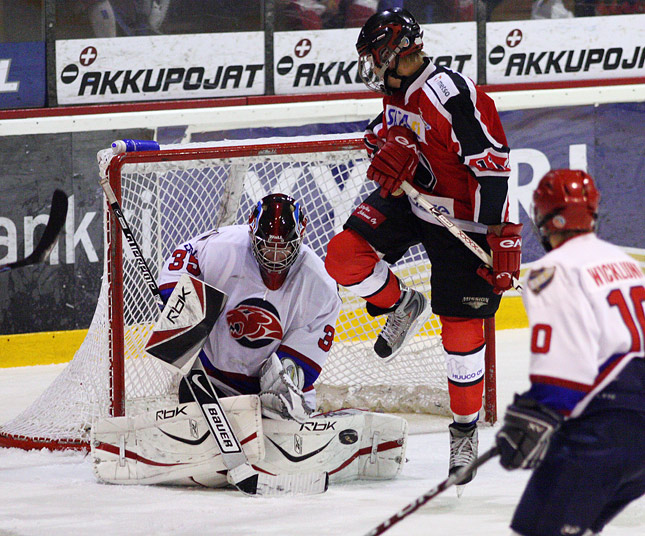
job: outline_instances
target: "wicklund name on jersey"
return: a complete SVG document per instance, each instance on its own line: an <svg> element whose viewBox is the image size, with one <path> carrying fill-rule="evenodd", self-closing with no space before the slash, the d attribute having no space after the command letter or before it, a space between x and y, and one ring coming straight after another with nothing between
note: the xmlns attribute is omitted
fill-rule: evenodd
<svg viewBox="0 0 645 536"><path fill-rule="evenodd" d="M77 80L80 74L78 66L74 64L69 64L61 72L60 79L63 84L69 84L78 83L77 96L90 95L156 93L163 93L173 89L180 89L185 91L246 88L252 88L257 76L265 66L260 64L219 66L213 70L202 67L183 68L179 67L94 71L89 71L82 74L79 83Z"/></svg>

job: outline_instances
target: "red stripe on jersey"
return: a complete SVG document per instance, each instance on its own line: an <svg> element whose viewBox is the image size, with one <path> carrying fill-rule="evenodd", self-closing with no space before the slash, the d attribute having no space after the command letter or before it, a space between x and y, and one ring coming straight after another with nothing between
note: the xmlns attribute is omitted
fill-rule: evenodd
<svg viewBox="0 0 645 536"><path fill-rule="evenodd" d="M281 345L278 347L278 351L282 351L289 354L294 357L295 357L315 370L319 373L322 371L321 366L314 361L297 351L292 348L285 345Z"/></svg>
<svg viewBox="0 0 645 536"><path fill-rule="evenodd" d="M593 389L593 385L585 384L548 376L538 375L530 375L530 381L533 383L540 383L548 385L553 385L573 390L587 393Z"/></svg>

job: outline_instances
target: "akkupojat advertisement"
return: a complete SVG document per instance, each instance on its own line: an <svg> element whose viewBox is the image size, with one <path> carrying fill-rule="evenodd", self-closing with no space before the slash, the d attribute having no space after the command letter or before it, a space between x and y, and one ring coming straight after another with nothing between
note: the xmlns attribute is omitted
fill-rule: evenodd
<svg viewBox="0 0 645 536"><path fill-rule="evenodd" d="M274 73L276 94L292 94L361 91L366 89L359 76L358 69L358 59L355 45L360 30L356 28L331 30L311 31L277 32L274 36ZM424 51L439 65L443 65L476 79L477 74L476 25L473 21L463 23L423 25L424 37Z"/></svg>
<svg viewBox="0 0 645 536"><path fill-rule="evenodd" d="M263 95L265 90L264 51L264 32L243 33L202 34L81 39L56 41L56 85L59 104L84 104L156 100Z"/></svg>
<svg viewBox="0 0 645 536"><path fill-rule="evenodd" d="M578 80L645 77L645 14L543 20L528 20L488 23L486 29L487 84L508 84Z"/></svg>
<svg viewBox="0 0 645 536"><path fill-rule="evenodd" d="M7 334L87 328L96 305L103 267L103 197L98 181L96 150L108 147L115 138L151 139L153 131L132 131L16 136L0 137L0 153L3 163L0 174L0 264L12 262L30 252L45 224L54 188L62 188L68 195L70 206L62 235L48 263L3 274L0 278L0 334ZM643 216L645 193L645 102L637 103L524 110L502 112L501 117L511 149L512 172L509 183L511 198L511 219L524 224L523 264L533 261L544 255L529 219L532 193L541 177L551 169L569 167L587 170L596 179L601 195L599 236L623 246L645 250L645 228ZM314 243L320 230L311 227L306 238ZM263 128L258 136L272 136L270 129ZM313 134L302 127L298 127L298 134ZM254 137L254 132L246 130L246 137ZM229 131L225 134L232 139L235 132ZM222 138L222 131L211 135ZM252 180L271 180L263 176ZM289 183L282 184L288 194ZM318 200L323 207L326 200Z"/></svg>

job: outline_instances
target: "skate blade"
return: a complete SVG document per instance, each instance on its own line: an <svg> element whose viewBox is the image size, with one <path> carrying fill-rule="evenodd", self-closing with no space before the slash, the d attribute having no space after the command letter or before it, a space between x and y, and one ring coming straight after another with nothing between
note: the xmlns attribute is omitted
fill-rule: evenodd
<svg viewBox="0 0 645 536"><path fill-rule="evenodd" d="M459 499L462 496L464 488L465 488L465 484L461 484L463 485L457 485L455 486L456 490L456 494Z"/></svg>

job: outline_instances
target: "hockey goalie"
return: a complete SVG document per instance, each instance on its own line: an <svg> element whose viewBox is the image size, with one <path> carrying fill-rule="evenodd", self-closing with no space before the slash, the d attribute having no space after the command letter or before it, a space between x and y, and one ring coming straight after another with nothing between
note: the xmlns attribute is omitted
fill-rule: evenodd
<svg viewBox="0 0 645 536"><path fill-rule="evenodd" d="M267 477L325 475L325 484L360 479L390 479L399 475L406 456L407 422L401 417L351 409L315 414L315 382L322 369L333 340L340 303L335 283L330 279L315 252L302 243L307 220L298 201L282 194L272 194L259 201L252 211L249 226L229 226L205 233L180 244L162 266L158 288L165 305L145 350L182 377L176 399L140 415L100 419L93 424L91 443L94 472L101 482L124 484L200 485L209 487L238 486L252 472Z"/></svg>

